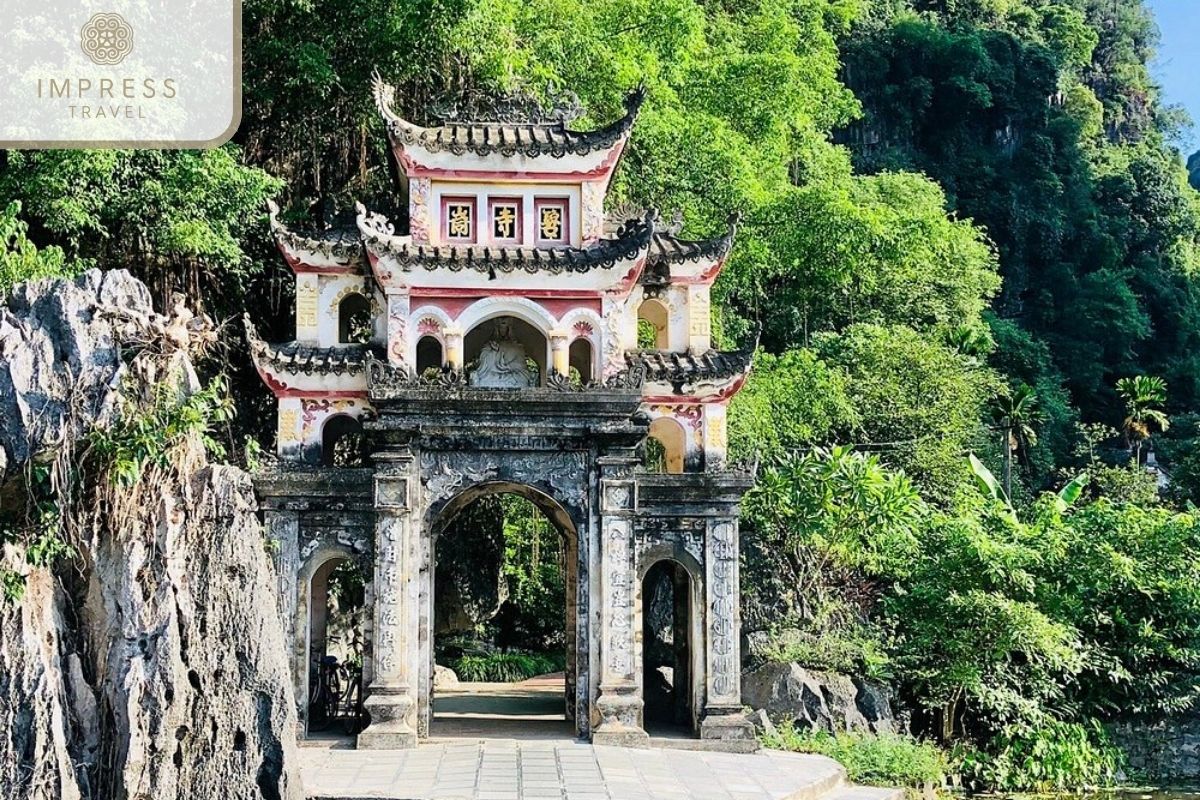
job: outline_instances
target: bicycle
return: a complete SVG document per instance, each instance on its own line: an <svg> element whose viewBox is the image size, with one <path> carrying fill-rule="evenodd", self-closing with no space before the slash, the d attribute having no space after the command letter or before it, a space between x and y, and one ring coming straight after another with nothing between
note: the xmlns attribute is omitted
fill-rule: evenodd
<svg viewBox="0 0 1200 800"><path fill-rule="evenodd" d="M315 663L310 683L310 691L308 709L308 731L322 731L328 728L333 719L337 717L343 692L340 679L338 658L332 656L325 656Z"/></svg>

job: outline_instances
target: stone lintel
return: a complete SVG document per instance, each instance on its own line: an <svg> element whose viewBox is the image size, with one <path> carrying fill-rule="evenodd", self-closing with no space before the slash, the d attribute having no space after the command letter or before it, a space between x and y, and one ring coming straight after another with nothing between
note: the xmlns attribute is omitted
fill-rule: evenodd
<svg viewBox="0 0 1200 800"><path fill-rule="evenodd" d="M705 473L657 474L639 473L637 477L638 491L638 513L656 516L664 516L737 518L740 500L752 484L752 477L741 473Z"/></svg>
<svg viewBox="0 0 1200 800"><path fill-rule="evenodd" d="M272 501L281 501L292 498L336 497L348 500L362 500L370 505L373 470L369 468L346 468L293 465L275 467L263 470L252 478L256 492L263 501L264 507L270 507Z"/></svg>

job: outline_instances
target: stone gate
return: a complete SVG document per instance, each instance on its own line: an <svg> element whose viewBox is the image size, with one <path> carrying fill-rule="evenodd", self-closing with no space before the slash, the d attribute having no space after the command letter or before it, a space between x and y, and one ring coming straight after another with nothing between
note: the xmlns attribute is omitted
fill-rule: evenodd
<svg viewBox="0 0 1200 800"><path fill-rule="evenodd" d="M256 481L266 520L275 540L298 699L307 697L312 673L311 632L325 623L313 612L312 594L334 559L354 559L368 574L365 677L370 725L358 736L358 747L409 748L429 733L433 696L434 579L439 537L463 507L485 494L511 491L535 503L562 534L568 559L566 712L579 736L601 743L636 744L644 740L643 585L655 564L670 563L677 594L676 666L671 691L686 699L688 722L701 736L748 748L753 736L740 714L737 505L751 478L725 466L726 406L750 368L750 349L720 352L710 346L709 293L733 242L734 220L723 237L699 241L682 239L653 212L622 220L605 215L603 197L641 105L640 92L630 96L625 117L596 131L572 131L565 121L460 122L420 128L393 114L391 88L377 82L375 93L403 179L399 191L407 200L407 234L360 205L353 227L298 231L271 214L277 242L296 275L296 340L281 345L264 342L246 319L254 365L278 399L277 462Z"/></svg>

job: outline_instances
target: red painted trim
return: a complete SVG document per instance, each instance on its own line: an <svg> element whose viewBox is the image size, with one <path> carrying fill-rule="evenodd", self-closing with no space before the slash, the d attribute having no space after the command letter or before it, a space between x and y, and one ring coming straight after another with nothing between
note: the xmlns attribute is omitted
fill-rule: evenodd
<svg viewBox="0 0 1200 800"><path fill-rule="evenodd" d="M326 399L365 399L369 396L366 390L350 390L328 391L290 389L275 393L278 398Z"/></svg>
<svg viewBox="0 0 1200 800"><path fill-rule="evenodd" d="M330 398L367 398L367 390L328 390L302 389L294 387L279 379L273 374L262 368L256 363L255 368L266 386L270 389L277 398L307 398L311 399Z"/></svg>
<svg viewBox="0 0 1200 800"><path fill-rule="evenodd" d="M343 274L355 271L356 266L350 262L328 266L317 266L304 261L299 253L285 247L282 243L277 241L277 247L280 251L285 261L295 274Z"/></svg>
<svg viewBox="0 0 1200 800"><path fill-rule="evenodd" d="M581 310L585 310L600 315L602 307L601 298L597 297L573 298L561 297L540 298L539 305L555 318L560 320L570 313ZM432 306L440 310L452 320L457 320L467 308L479 300L493 295L476 294L471 296L457 297L422 295L420 304L413 303L414 312L424 306Z"/></svg>
<svg viewBox="0 0 1200 800"><path fill-rule="evenodd" d="M716 262L709 269L702 272L697 276L681 276L678 278L674 278L670 281L677 285L712 285L723 269L726 260L722 259Z"/></svg>
<svg viewBox="0 0 1200 800"><path fill-rule="evenodd" d="M626 274L616 285L609 289L605 290L605 294L627 296L639 280L647 261L648 250L633 266Z"/></svg>
<svg viewBox="0 0 1200 800"><path fill-rule="evenodd" d="M439 234L439 239L448 244L476 244L479 240L479 198L475 195L442 195L440 199ZM471 234L470 238L450 237L449 228L448 214L450 205L468 205L471 209Z"/></svg>
<svg viewBox="0 0 1200 800"><path fill-rule="evenodd" d="M522 197L500 196L494 196L489 195L487 199L488 213L487 212L488 238L491 244L504 245L518 245L522 244L524 231L523 202ZM495 225L494 215L497 206L512 206L515 210L514 228L515 236L510 238L499 238L495 236Z"/></svg>
<svg viewBox="0 0 1200 800"><path fill-rule="evenodd" d="M487 297L503 296L508 297L525 297L530 299L551 298L597 300L605 294L604 290L547 290L514 288L508 289L483 289L479 287L424 287L412 286L410 292L413 298L436 298L440 297L481 299Z"/></svg>
<svg viewBox="0 0 1200 800"><path fill-rule="evenodd" d="M534 197L534 241L537 246L569 246L571 241L570 197ZM558 209L561 214L561 238L555 239L543 238L541 234L541 213L543 209Z"/></svg>

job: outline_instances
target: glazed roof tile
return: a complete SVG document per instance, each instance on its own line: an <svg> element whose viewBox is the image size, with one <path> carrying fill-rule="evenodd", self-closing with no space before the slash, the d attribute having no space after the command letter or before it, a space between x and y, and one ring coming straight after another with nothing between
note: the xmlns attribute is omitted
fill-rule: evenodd
<svg viewBox="0 0 1200 800"><path fill-rule="evenodd" d="M631 367L644 366L647 382L670 383L676 391L684 393L683 387L705 381L724 381L744 375L750 368L753 352L752 347L734 351L709 350L699 355L688 352L675 352L660 350L636 350L625 352L626 363Z"/></svg>
<svg viewBox="0 0 1200 800"><path fill-rule="evenodd" d="M584 248L568 247L543 248L464 245L417 245L394 235L390 224L381 216L369 213L359 204L359 227L367 243L390 255L405 271L420 268L428 270L447 269L454 271L470 269L491 274L498 272L509 273L521 270L532 274L540 271L584 273L596 269L611 269L621 262L636 257L652 244L657 213L650 209L642 219L631 219L617 231L614 238L601 240Z"/></svg>
<svg viewBox="0 0 1200 800"><path fill-rule="evenodd" d="M281 344L268 343L260 338L247 314L243 318L252 355L257 365L279 372L308 375L329 374L337 375L362 373L365 369L365 364L372 355L381 356L383 351L370 345L347 344L330 347L320 347L293 341Z"/></svg>
<svg viewBox="0 0 1200 800"><path fill-rule="evenodd" d="M435 127L422 127L409 122L398 115L392 109L395 89L376 76L373 87L377 107L384 118L390 134L405 146L418 146L430 152L448 151L456 155L463 155L469 152L481 156L496 154L507 156L523 155L530 157L550 156L560 158L570 155L584 155L599 150L607 150L630 132L646 94L640 88L629 94L625 101L626 114L621 119L593 131L577 131L568 129L562 121L521 123L479 122L448 123Z"/></svg>

